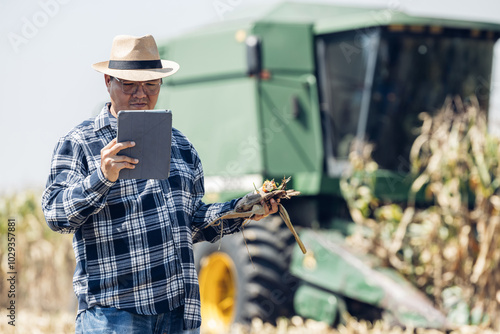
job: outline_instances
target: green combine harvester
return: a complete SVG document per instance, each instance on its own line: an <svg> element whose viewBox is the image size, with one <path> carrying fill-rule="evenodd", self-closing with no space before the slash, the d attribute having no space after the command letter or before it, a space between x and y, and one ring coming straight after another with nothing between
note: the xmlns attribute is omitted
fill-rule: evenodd
<svg viewBox="0 0 500 334"><path fill-rule="evenodd" d="M220 333L234 322L245 323L256 317L272 322L280 316L298 315L337 325L344 310L359 318L370 320L385 318L396 324L433 328L447 327L446 317L433 307L429 300L395 272L377 266L374 259L360 256L346 246L342 238L352 231L353 224L340 191L339 180L348 163L348 156L352 140L365 139L375 144L374 157L380 168L376 191L379 198L395 201L406 201L411 180L407 176L409 151L415 137L414 128L420 125L417 115L423 111L433 112L441 108L447 96L477 97L482 110L488 111L494 46L500 35L500 24L412 16L396 10L359 8L284 2L262 15L246 21L226 21L179 36L160 45L161 57L180 62L182 70L166 81L158 103L173 110L174 126L187 135L199 152L205 169L206 202L228 200L248 193L268 179L279 181L285 176L292 176L290 187L303 193L283 203L309 252L303 256L290 232L277 215L247 226L244 232L251 260L241 234L225 237L220 244L201 243L195 249L201 289L203 325L205 332Z"/></svg>

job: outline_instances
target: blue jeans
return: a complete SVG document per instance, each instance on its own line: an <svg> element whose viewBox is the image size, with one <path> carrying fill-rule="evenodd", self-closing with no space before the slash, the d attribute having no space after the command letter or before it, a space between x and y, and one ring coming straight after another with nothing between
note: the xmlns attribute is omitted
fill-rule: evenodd
<svg viewBox="0 0 500 334"><path fill-rule="evenodd" d="M82 334L92 333L97 334L153 334L200 334L200 329L183 331L183 306L170 312L158 315L140 315L113 308L95 306L79 314L76 320L76 325L75 334Z"/></svg>

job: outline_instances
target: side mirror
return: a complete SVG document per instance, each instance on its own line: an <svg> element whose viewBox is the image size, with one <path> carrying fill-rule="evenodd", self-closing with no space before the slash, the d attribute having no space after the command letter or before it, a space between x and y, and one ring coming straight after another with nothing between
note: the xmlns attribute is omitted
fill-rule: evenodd
<svg viewBox="0 0 500 334"><path fill-rule="evenodd" d="M258 37L254 35L249 35L245 41L246 45L247 61L247 74L250 76L255 75L259 75L261 71L262 67L261 58L261 42Z"/></svg>

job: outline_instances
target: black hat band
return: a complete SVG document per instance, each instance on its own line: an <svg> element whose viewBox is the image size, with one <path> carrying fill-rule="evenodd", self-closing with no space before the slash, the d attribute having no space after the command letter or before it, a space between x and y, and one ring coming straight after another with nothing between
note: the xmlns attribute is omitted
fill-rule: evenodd
<svg viewBox="0 0 500 334"><path fill-rule="evenodd" d="M161 60L141 60L129 61L109 60L108 68L112 69L125 70L150 69L161 69L162 65Z"/></svg>

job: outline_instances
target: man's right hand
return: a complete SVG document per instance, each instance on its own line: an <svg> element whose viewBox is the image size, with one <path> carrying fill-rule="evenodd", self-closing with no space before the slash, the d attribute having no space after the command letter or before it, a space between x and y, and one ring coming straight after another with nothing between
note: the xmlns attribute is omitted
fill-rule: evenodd
<svg viewBox="0 0 500 334"><path fill-rule="evenodd" d="M108 181L115 182L118 178L120 170L125 168L134 169L136 164L138 163L138 159L134 159L130 157L122 155L117 155L121 150L135 146L135 143L131 141L118 143L116 137L102 149L100 153L101 155L101 170Z"/></svg>

